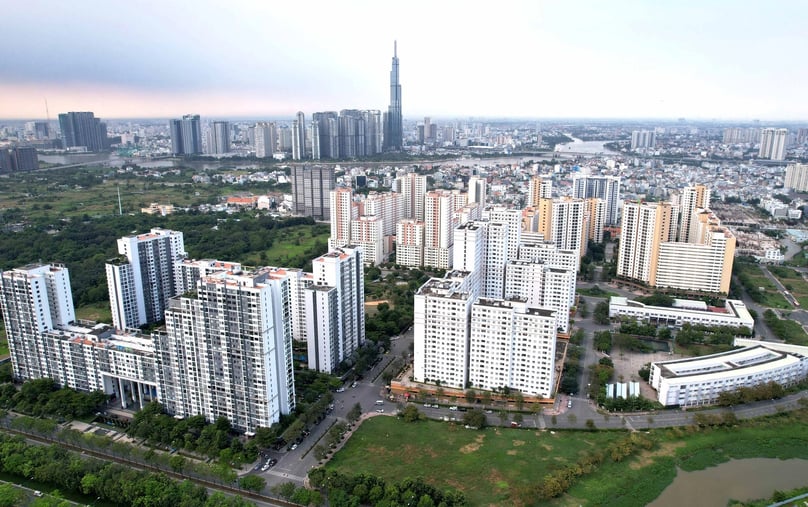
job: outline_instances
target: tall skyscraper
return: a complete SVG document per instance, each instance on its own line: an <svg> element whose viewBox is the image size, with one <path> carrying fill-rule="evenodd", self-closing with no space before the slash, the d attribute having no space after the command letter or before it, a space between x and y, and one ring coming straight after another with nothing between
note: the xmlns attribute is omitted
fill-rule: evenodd
<svg viewBox="0 0 808 507"><path fill-rule="evenodd" d="M174 119L170 120L170 129L172 145L172 153L176 155L196 155L202 153L202 135L199 115L185 115L180 119Z"/></svg>
<svg viewBox="0 0 808 507"><path fill-rule="evenodd" d="M306 137L305 133L306 129L305 118L304 113L299 111L296 115L296 119L293 121L292 154L293 160L301 160L306 158Z"/></svg>
<svg viewBox="0 0 808 507"><path fill-rule="evenodd" d="M5 173L30 171L39 169L39 165L37 152L34 147L22 146L16 146L10 149L0 148L0 173Z"/></svg>
<svg viewBox="0 0 808 507"><path fill-rule="evenodd" d="M146 234L127 236L118 239L118 250L122 257L109 261L106 265L106 271L114 327L119 330L132 329L163 320L168 299L183 292L180 263L187 255L184 248L183 234L177 231L155 228Z"/></svg>
<svg viewBox="0 0 808 507"><path fill-rule="evenodd" d="M550 199L552 196L552 179L548 178L543 178L539 176L535 176L530 179L528 197L526 205L529 206L538 206L541 198Z"/></svg>
<svg viewBox="0 0 808 507"><path fill-rule="evenodd" d="M404 219L399 221L396 227L396 263L404 266L413 267L419 267L424 265L423 260L425 225L423 221L411 219Z"/></svg>
<svg viewBox="0 0 808 507"><path fill-rule="evenodd" d="M310 216L318 220L330 221L330 191L334 189L336 184L335 172L333 167L323 167L293 166L291 175L294 210L297 215Z"/></svg>
<svg viewBox="0 0 808 507"><path fill-rule="evenodd" d="M449 269L453 260L452 248L454 239L453 231L456 225L454 220L455 203L453 193L446 191L433 191L427 193L425 197L424 214L425 231L424 240L424 265L442 269Z"/></svg>
<svg viewBox="0 0 808 507"><path fill-rule="evenodd" d="M785 146L788 135L788 130L784 128L777 129L773 128L765 128L761 130L759 154L759 158L766 158L772 160L784 160L785 156Z"/></svg>
<svg viewBox="0 0 808 507"><path fill-rule="evenodd" d="M403 149L403 124L402 101L402 92L399 77L399 60L397 56L397 42L394 42L394 54L392 60L392 67L390 73L390 102L385 122L384 137L384 146L386 151L395 151Z"/></svg>
<svg viewBox="0 0 808 507"><path fill-rule="evenodd" d="M59 114L59 121L64 148L83 147L92 152L104 150L107 146L107 135L106 124L95 118L93 112L70 112Z"/></svg>
<svg viewBox="0 0 808 507"><path fill-rule="evenodd" d="M261 122L255 124L255 145L256 157L261 158L272 157L277 149L277 129L275 123Z"/></svg>
<svg viewBox="0 0 808 507"><path fill-rule="evenodd" d="M596 197L604 200L606 204L605 224L611 226L619 225L620 193L620 180L619 176L603 176L577 175L573 177L573 197L583 199Z"/></svg>
<svg viewBox="0 0 808 507"><path fill-rule="evenodd" d="M695 185L686 188L679 194L678 209L680 216L678 222L677 241L688 243L695 238L695 234L691 232L691 228L694 224L693 219L698 210L710 209L710 191L705 185Z"/></svg>
<svg viewBox="0 0 808 507"><path fill-rule="evenodd" d="M623 214L616 275L628 278L640 280L651 285L656 278L656 271L658 267L659 246L662 241L672 241L675 236L672 225L675 221L674 211L670 203L664 203L633 201L626 201L623 206Z"/></svg>
<svg viewBox="0 0 808 507"><path fill-rule="evenodd" d="M487 182L485 178L480 176L470 176L468 184L468 203L477 203L481 209L484 208L487 200Z"/></svg>
<svg viewBox="0 0 808 507"><path fill-rule="evenodd" d="M314 160L320 160L322 157L321 152L320 145L319 122L312 120L309 126L308 137L310 141L311 148L310 149L311 158Z"/></svg>
<svg viewBox="0 0 808 507"><path fill-rule="evenodd" d="M225 154L231 152L230 137L230 123L226 121L214 121L211 126L208 132L208 154Z"/></svg>

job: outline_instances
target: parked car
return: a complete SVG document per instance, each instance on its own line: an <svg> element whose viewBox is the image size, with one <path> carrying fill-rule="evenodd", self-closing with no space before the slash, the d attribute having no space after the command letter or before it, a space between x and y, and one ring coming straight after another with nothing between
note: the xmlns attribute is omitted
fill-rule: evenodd
<svg viewBox="0 0 808 507"><path fill-rule="evenodd" d="M458 409L458 407L456 406L450 406L449 409L451 411L457 411Z"/></svg>

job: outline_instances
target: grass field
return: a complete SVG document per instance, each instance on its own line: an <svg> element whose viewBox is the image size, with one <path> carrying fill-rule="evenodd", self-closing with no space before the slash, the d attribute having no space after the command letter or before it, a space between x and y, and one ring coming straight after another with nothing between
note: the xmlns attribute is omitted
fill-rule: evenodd
<svg viewBox="0 0 808 507"><path fill-rule="evenodd" d="M508 505L511 501L511 489L525 486L539 479L553 469L575 461L581 453L626 437L624 432L546 432L499 428L488 428L484 430L468 430L459 425L429 421L405 423L392 417L374 417L364 422L342 450L326 466L350 474L367 473L398 481L406 477L423 477L425 481L443 489L456 489L464 492L472 505Z"/></svg>
<svg viewBox="0 0 808 507"><path fill-rule="evenodd" d="M773 266L768 269L783 285L799 303L801 307L808 308L808 284L799 272L789 268L777 266Z"/></svg>
<svg viewBox="0 0 808 507"><path fill-rule="evenodd" d="M542 480L547 473L567 465L586 452L604 448L610 443L625 437L625 432L542 432L512 429L465 430L462 426L436 422L405 423L391 417L375 417L366 421L326 466L348 474L366 473L397 481L420 476L438 488L462 490L472 506L517 505L511 492ZM552 501L550 505L570 507L582 505L615 506L643 506L656 498L673 481L678 467L687 471L699 470L734 459L759 457L786 459L797 458L808 459L808 410L803 409L770 417L741 422L731 427L711 428L690 427L656 430L648 433L657 445L619 462L607 459L593 472L580 478L566 494Z"/></svg>
<svg viewBox="0 0 808 507"><path fill-rule="evenodd" d="M326 252L330 229L328 225L318 224L312 227L308 225L287 228L282 241L276 241L268 251L248 256L245 264L254 265L289 266L295 264L300 257L307 257L312 259Z"/></svg>
<svg viewBox="0 0 808 507"><path fill-rule="evenodd" d="M758 265L751 264L737 263L736 268L739 275L744 275L749 282L750 286L763 289L761 292L761 301L757 301L763 306L782 309L789 309L793 307L787 302L774 283L768 278L763 273Z"/></svg>
<svg viewBox="0 0 808 507"><path fill-rule="evenodd" d="M76 317L79 319L87 320L112 324L112 319L110 306L108 302L102 302L104 303L99 303L76 308Z"/></svg>

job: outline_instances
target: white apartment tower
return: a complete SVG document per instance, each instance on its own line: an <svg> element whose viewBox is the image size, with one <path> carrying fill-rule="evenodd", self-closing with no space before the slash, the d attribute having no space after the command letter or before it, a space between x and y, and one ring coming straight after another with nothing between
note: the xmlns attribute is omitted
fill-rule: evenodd
<svg viewBox="0 0 808 507"><path fill-rule="evenodd" d="M670 203L664 203L633 201L626 201L623 206L623 212L617 269L618 276L639 280L650 285L654 284L658 263L659 247L660 243L673 240L671 231L676 229L671 224L675 222L675 214Z"/></svg>
<svg viewBox="0 0 808 507"><path fill-rule="evenodd" d="M512 260L507 265L505 270L504 293L504 300L515 299L526 302L529 306L554 310L557 321L555 329L564 333L569 332L569 311L574 302L576 274L575 270L556 267L540 262L517 260Z"/></svg>
<svg viewBox="0 0 808 507"><path fill-rule="evenodd" d="M405 219L398 222L396 231L396 263L403 266L414 267L419 267L424 265L423 253L424 245L425 224L421 221L410 219Z"/></svg>
<svg viewBox="0 0 808 507"><path fill-rule="evenodd" d="M784 187L797 192L804 192L808 191L808 164L803 164L798 163L794 164L789 164L786 169L785 176Z"/></svg>
<svg viewBox="0 0 808 507"><path fill-rule="evenodd" d="M304 290L329 292L325 289L315 289L315 287L330 287L336 290L335 295L314 295L307 293L305 297L306 305L317 305L311 308L306 307L309 368L329 373L334 371L342 361L351 356L365 341L364 287L362 250L358 247L350 245L332 251L312 261L313 271L312 275L313 285ZM333 308L330 298L336 298L336 315L324 313L326 309ZM337 335L335 336L329 319L336 319ZM314 322L311 317L315 313L319 314L320 321Z"/></svg>
<svg viewBox="0 0 808 507"><path fill-rule="evenodd" d="M573 177L573 197L582 199L593 198L600 198L604 200L606 205L605 225L612 226L619 225L620 193L620 178L617 176L605 176L577 175Z"/></svg>
<svg viewBox="0 0 808 507"><path fill-rule="evenodd" d="M587 239L589 232L589 218L587 200L579 198L564 197L552 199L541 199L539 207L540 212L538 232L542 233L545 240L554 242L559 249L576 251L581 258L585 255L587 246Z"/></svg>
<svg viewBox="0 0 808 507"><path fill-rule="evenodd" d="M679 207L680 216L678 234L678 241L687 243L690 242L694 233L690 231L693 224L693 220L697 210L709 209L710 205L710 191L705 185L694 185L683 189L679 196Z"/></svg>
<svg viewBox="0 0 808 507"><path fill-rule="evenodd" d="M329 250L332 250L347 245L351 243L351 222L358 218L358 207L353 201L353 193L351 189L347 187L340 187L330 191L330 218L331 232L328 243Z"/></svg>
<svg viewBox="0 0 808 507"><path fill-rule="evenodd" d="M372 265L377 265L383 263L386 257L384 229L384 223L382 217L374 216L361 216L351 222L351 243L361 248L363 253L363 260L365 264Z"/></svg>
<svg viewBox="0 0 808 507"><path fill-rule="evenodd" d="M423 265L443 269L450 269L453 255L452 250L454 238L454 214L455 210L454 195L447 191L433 191L427 193L424 199L424 242Z"/></svg>
<svg viewBox="0 0 808 507"><path fill-rule="evenodd" d="M766 128L761 129L759 153L759 158L766 158L772 160L784 160L786 143L788 135L788 130L784 128L777 129L773 128Z"/></svg>
<svg viewBox="0 0 808 507"><path fill-rule="evenodd" d="M396 178L396 190L403 195L403 211L402 218L413 219L424 221L424 199L427 189L427 177L408 172L406 175Z"/></svg>
<svg viewBox="0 0 808 507"><path fill-rule="evenodd" d="M235 428L252 433L259 427L268 427L277 422L281 415L292 412L295 406L293 373L290 282L285 272L269 267L253 272L217 272L199 280L196 295L171 298L166 314L166 334L157 335L156 370L162 390L161 401L169 413L183 417L202 414L211 422L221 415L227 417Z"/></svg>
<svg viewBox="0 0 808 507"><path fill-rule="evenodd" d="M182 276L179 265L186 256L182 232L156 228L148 233L122 237L117 240L118 248L121 257L111 260L106 265L107 280L113 321L116 330L131 329L163 320L168 299L182 293Z"/></svg>
<svg viewBox="0 0 808 507"><path fill-rule="evenodd" d="M68 269L62 265L54 264L37 264L0 272L0 307L2 311L14 376L19 380L26 380L47 377L58 378L54 368L58 367L47 360L48 355L41 337L47 332L59 327L66 326L75 320L75 316Z"/></svg>
<svg viewBox="0 0 808 507"><path fill-rule="evenodd" d="M419 288L414 297L414 356L413 377L416 382L440 382L443 386L464 389L468 378L469 322L471 306L478 297L470 285L469 272L452 271L443 278L432 278Z"/></svg>
<svg viewBox="0 0 808 507"><path fill-rule="evenodd" d="M485 261L481 293L482 297L502 299L504 292L505 267L508 261L517 259L521 233L521 210L495 208L488 211L489 218L486 235Z"/></svg>
<svg viewBox="0 0 808 507"><path fill-rule="evenodd" d="M488 222L479 221L472 221L459 225L454 231L453 262L453 270L469 272L469 286L473 288L475 293L482 286L486 271L485 265L486 261L487 230Z"/></svg>
<svg viewBox="0 0 808 507"><path fill-rule="evenodd" d="M555 311L533 307L521 300L499 300L480 298L472 305L470 323L468 381L474 388L490 390L508 387L528 395L550 398L554 387L556 327Z"/></svg>
<svg viewBox="0 0 808 507"><path fill-rule="evenodd" d="M483 177L474 175L469 178L468 187L468 203L477 203L481 209L486 206L487 195L487 180Z"/></svg>

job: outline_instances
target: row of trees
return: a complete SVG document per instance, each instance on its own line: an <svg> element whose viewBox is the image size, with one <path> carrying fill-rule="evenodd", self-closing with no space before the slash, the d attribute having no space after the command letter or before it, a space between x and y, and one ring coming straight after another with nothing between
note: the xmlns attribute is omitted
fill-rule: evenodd
<svg viewBox="0 0 808 507"><path fill-rule="evenodd" d="M179 420L165 413L161 404L157 402L152 402L137 412L127 430L127 434L133 437L145 439L149 444L186 450L219 459L228 464L234 464L254 461L258 455L258 449L255 441L249 441L246 446L242 442L231 430L231 425L226 417L219 417L212 425L206 422L204 416L198 415Z"/></svg>
<svg viewBox="0 0 808 507"><path fill-rule="evenodd" d="M442 491L427 483L421 478L412 479L408 478L396 483L388 482L377 476L362 474L352 476L331 470L327 471L321 468L315 468L308 473L310 484L328 498L328 504L334 507L343 507L361 505L373 505L377 507L390 507L402 505L409 505L415 507L462 507L470 504L462 493L454 490Z"/></svg>
<svg viewBox="0 0 808 507"><path fill-rule="evenodd" d="M728 391L724 391L719 394L717 404L720 406L729 406L763 400L770 400L782 398L786 393L785 387L773 381L763 384L750 387L741 387L737 389Z"/></svg>
<svg viewBox="0 0 808 507"><path fill-rule="evenodd" d="M32 478L37 481L55 485L62 489L84 494L123 506L214 507L246 507L253 504L237 497L227 497L219 492L208 496L207 490L188 481L180 482L172 480L163 474L143 472L126 467L76 455L57 445L45 446L28 444L23 437L13 437L0 432L0 468L3 472L23 478Z"/></svg>

